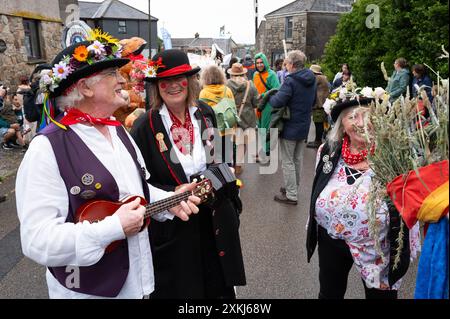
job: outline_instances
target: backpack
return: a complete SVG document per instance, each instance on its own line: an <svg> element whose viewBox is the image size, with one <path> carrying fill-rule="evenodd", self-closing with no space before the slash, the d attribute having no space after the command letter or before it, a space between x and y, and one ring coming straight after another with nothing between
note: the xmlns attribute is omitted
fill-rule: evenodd
<svg viewBox="0 0 450 319"><path fill-rule="evenodd" d="M226 97L226 92L227 88L225 85L224 89L224 93L222 98L218 100L213 100L205 98L200 99L201 101L216 103L212 108L213 108L217 121L217 127L220 132L224 133L226 128L232 128L236 126L239 120L239 115L238 117L236 105L234 99Z"/></svg>

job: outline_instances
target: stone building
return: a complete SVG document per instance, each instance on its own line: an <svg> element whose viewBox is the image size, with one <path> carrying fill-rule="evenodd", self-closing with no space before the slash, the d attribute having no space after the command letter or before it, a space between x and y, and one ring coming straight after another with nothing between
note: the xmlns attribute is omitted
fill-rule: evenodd
<svg viewBox="0 0 450 319"><path fill-rule="evenodd" d="M335 34L337 23L341 14L351 11L354 0L297 0L266 15L265 20L260 25L255 39L257 52L264 52L272 66L276 59L284 57L284 53L283 40L285 40L287 51L298 49L302 50L306 54L308 61L312 61L321 57L323 53L325 45L331 36Z"/></svg>
<svg viewBox="0 0 450 319"><path fill-rule="evenodd" d="M18 84L19 78L23 76L29 76L37 64L51 61L54 57L62 48L61 41L63 26L60 16L59 5L58 0L17 0L13 1L7 0L0 0L0 82L14 90Z"/></svg>

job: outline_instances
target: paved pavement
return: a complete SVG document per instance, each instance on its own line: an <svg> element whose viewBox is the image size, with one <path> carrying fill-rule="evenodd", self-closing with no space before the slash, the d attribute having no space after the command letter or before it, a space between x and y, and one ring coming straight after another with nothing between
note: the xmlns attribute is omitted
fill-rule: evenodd
<svg viewBox="0 0 450 319"><path fill-rule="evenodd" d="M241 194L244 205L244 210L241 216L241 242L246 266L247 286L237 288L238 298L315 299L319 292L317 256L317 252L309 265L306 261L305 240L305 228L309 207L309 199L314 171L315 150L306 149L298 206L283 205L272 200L282 183L281 166L275 174L267 175L259 174L260 164L247 164L240 177L245 184ZM16 212L14 192L15 170L23 154L16 150L10 151L16 153L6 153L0 149L0 176L8 176L0 184L0 194L8 193L7 201L0 204L0 298L48 298L44 275L46 270L22 255L20 243L19 225ZM403 285L399 293L399 298L413 298L417 263L414 262L404 280ZM346 298L365 298L361 280L353 268L349 280Z"/></svg>

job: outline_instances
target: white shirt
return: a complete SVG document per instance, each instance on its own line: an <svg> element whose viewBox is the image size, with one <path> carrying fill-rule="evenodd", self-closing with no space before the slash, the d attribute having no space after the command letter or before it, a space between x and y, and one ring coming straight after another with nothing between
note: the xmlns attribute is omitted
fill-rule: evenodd
<svg viewBox="0 0 450 319"><path fill-rule="evenodd" d="M170 129L173 123L170 117L169 111L164 103L159 112L161 116L164 126L169 135L170 140L173 146L172 151L174 151L180 162L182 166L188 181L191 175L201 172L206 170L206 157L203 144L202 139L199 122L194 115L198 108L193 106L189 108L189 111L194 128L194 145L192 155L190 154L184 155L178 148L175 144L172 137ZM175 157L171 155L171 159L174 163L177 161Z"/></svg>
<svg viewBox="0 0 450 319"><path fill-rule="evenodd" d="M25 255L40 264L51 267L64 266L92 266L101 259L105 249L112 241L124 239L125 235L118 217L114 215L106 218L100 222L91 224L87 222L74 224L65 222L68 214L69 201L66 186L60 175L54 152L47 137L38 135L31 143L18 170L16 182L16 197L18 216L20 221L22 250ZM113 176L119 188L120 198L130 195L143 195L141 179L132 158L118 136L115 127L108 126L113 146L106 139L96 128L76 123L70 127L83 141ZM154 290L154 277L151 251L147 231L143 231L128 238L129 262L129 270L127 278L117 298L141 298ZM47 269L46 275L50 298L103 298L75 292L63 287ZM173 194L149 185L151 202L166 198ZM135 149L141 166L145 167L144 160L134 141L130 138ZM156 216L161 221L174 217L167 211Z"/></svg>

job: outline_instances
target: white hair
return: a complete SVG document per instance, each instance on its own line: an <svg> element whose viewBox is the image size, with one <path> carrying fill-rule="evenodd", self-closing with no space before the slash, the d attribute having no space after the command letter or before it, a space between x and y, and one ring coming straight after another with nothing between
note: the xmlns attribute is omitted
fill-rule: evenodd
<svg viewBox="0 0 450 319"><path fill-rule="evenodd" d="M84 96L80 92L78 89L77 84L81 79L72 85L71 89L68 93L64 95L64 94L56 98L56 104L60 110L64 112L66 108L71 107L76 107L80 102L84 100ZM85 78L86 85L90 86L90 87L94 85L98 82L103 78L102 76L104 72L103 71L91 77Z"/></svg>
<svg viewBox="0 0 450 319"><path fill-rule="evenodd" d="M328 133L326 138L329 145L330 145L330 149L335 150L338 144L343 140L345 133L343 122L343 118L347 116L349 113L354 112L358 107L359 109L360 105L356 105L354 106L353 106L343 110L339 115L337 119L329 133Z"/></svg>
<svg viewBox="0 0 450 319"><path fill-rule="evenodd" d="M337 146L343 139L345 134L344 127L342 120L349 113L353 110L359 106L355 106L343 110L339 115L336 121L333 125L331 130L328 133L326 139L329 145L331 150L335 150Z"/></svg>

